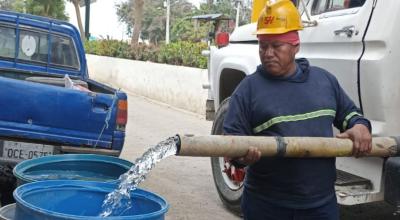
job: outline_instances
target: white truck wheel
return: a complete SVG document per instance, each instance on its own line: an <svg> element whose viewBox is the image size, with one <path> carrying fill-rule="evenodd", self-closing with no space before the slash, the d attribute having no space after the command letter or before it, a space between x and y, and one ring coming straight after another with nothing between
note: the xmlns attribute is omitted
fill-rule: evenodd
<svg viewBox="0 0 400 220"><path fill-rule="evenodd" d="M231 179L224 171L225 162L224 158L214 157L211 160L212 170L214 182L218 192L219 196L226 207L231 211L236 214L240 215L241 212L240 207L241 198L243 190L243 182L238 182ZM212 135L219 135L223 134L223 123L225 115L228 109L229 103L230 98L226 98L221 104L216 114L212 129Z"/></svg>

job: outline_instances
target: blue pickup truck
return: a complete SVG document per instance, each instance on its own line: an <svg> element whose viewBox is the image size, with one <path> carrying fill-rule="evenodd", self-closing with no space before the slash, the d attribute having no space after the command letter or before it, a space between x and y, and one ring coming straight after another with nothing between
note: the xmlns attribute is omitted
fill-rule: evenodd
<svg viewBox="0 0 400 220"><path fill-rule="evenodd" d="M0 186L4 189L1 181L5 179L4 167L11 167L23 160L30 159L46 155L66 153L92 153L118 156L123 148L127 118L127 95L123 92L90 79L89 78L84 48L78 30L70 24L65 22L37 16L4 11L0 11L0 166Z"/></svg>

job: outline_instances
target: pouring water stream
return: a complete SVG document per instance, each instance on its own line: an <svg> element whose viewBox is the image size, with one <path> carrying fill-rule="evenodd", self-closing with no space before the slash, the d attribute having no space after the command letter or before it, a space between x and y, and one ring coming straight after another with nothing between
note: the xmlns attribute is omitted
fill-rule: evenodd
<svg viewBox="0 0 400 220"><path fill-rule="evenodd" d="M133 190L135 190L140 183L145 180L146 176L155 165L157 163L163 159L176 154L177 148L178 137L174 136L176 137L171 137L166 140L159 143L155 146L146 151L141 157L136 159L133 166L130 169L130 170L123 174L119 178L120 183L117 188L117 189L107 195L103 203L102 208L102 212L100 215L101 217L116 216L120 216L128 209L133 205L131 201L130 194Z"/></svg>

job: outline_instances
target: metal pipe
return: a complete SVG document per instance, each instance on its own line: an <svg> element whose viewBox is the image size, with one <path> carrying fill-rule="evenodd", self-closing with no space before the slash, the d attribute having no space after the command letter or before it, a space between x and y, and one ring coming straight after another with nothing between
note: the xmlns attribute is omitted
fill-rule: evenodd
<svg viewBox="0 0 400 220"><path fill-rule="evenodd" d="M241 0L237 0L236 3L236 15L235 24L235 28L238 28L239 26L239 20L240 16L239 18L241 8L241 4L242 4Z"/></svg>
<svg viewBox="0 0 400 220"><path fill-rule="evenodd" d="M298 158L309 157L352 157L353 142L348 139L313 137L271 137L249 136L222 136L218 135L202 136L177 135L179 140L177 144L177 156L184 156L215 157L228 157L235 158L245 156L250 146L258 148L264 157L294 157ZM381 157L400 156L400 145L398 142L399 138L393 137L375 137L372 141L372 151L365 157Z"/></svg>
<svg viewBox="0 0 400 220"><path fill-rule="evenodd" d="M169 38L170 36L169 32L170 26L170 0L166 0L166 6L167 10L166 14L167 12L166 19L166 36L165 43L168 44L169 44L170 40Z"/></svg>
<svg viewBox="0 0 400 220"><path fill-rule="evenodd" d="M90 32L89 28L90 24L90 7L91 3L90 0L85 0L85 36L88 41L90 37Z"/></svg>

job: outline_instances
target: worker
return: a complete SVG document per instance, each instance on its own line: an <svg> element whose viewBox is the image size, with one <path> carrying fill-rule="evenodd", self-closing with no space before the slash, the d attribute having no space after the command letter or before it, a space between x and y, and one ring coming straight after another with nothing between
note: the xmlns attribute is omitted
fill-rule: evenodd
<svg viewBox="0 0 400 220"><path fill-rule="evenodd" d="M371 151L371 124L361 113L339 84L335 76L323 69L309 65L308 59L294 59L300 48L299 32L302 28L299 12L290 0L273 0L267 2L258 20L257 29L257 35L259 46L259 55L261 62L254 73L246 77L239 85L231 96L229 109L224 120L224 134L231 135L254 136L329 137L333 136L333 125L340 130L339 138L350 138L353 142L353 155L358 158ZM241 204L241 208L245 220L275 220L298 219L339 220L338 207L334 187L334 183L336 179L335 158L261 158L261 152L256 148L250 147L247 155L241 158L233 158L232 163L238 167L247 167Z"/></svg>

